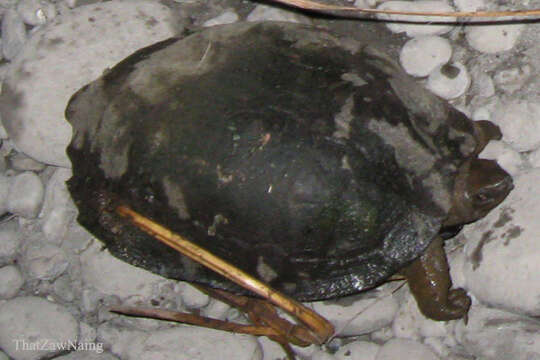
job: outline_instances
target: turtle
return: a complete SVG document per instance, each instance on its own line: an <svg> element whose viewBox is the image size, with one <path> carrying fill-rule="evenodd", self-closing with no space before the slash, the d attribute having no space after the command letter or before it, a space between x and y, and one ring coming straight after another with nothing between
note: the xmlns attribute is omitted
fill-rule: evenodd
<svg viewBox="0 0 540 360"><path fill-rule="evenodd" d="M488 121L474 121L421 86L375 44L338 36L316 26L277 22L239 23L211 27L180 38L172 38L139 50L75 93L68 103L65 114L73 129L73 137L67 149L74 175L66 183L79 212L78 222L102 241L114 257L163 276L245 295L241 287L160 243L116 215L103 210L103 203L115 198L289 296L301 301L332 299L374 288L398 273L405 277L422 313L437 321L464 318L471 303L464 289L452 289L443 243L465 224L478 220L503 201L513 187L511 176L494 161L477 157L489 141L502 138L498 127Z"/></svg>

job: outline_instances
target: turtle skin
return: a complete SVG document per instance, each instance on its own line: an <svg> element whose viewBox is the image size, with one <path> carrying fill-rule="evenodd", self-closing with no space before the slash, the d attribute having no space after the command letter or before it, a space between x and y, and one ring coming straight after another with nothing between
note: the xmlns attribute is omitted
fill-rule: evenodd
<svg viewBox="0 0 540 360"><path fill-rule="evenodd" d="M78 222L105 243L111 254L127 262L169 278L190 281L239 293L245 290L156 241L103 208L112 199L128 205L279 290L304 302L345 296L377 286L401 269L411 281L421 284L425 276L413 266L437 239L444 225L459 225L460 213L452 214L459 175L492 136L463 114L419 86L379 49L361 41L340 39L321 29L297 24L267 22L224 25L169 40L141 49L74 94L66 108L66 117L73 127L73 139L67 150L73 166L73 175L67 186L79 210ZM447 292L451 282L443 284Z"/></svg>

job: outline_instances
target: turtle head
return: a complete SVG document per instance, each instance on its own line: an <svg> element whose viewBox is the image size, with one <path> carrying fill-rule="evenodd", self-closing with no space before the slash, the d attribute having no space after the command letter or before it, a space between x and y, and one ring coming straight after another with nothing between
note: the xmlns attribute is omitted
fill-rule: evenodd
<svg viewBox="0 0 540 360"><path fill-rule="evenodd" d="M475 158L467 161L460 167L454 186L454 191L451 208L447 219L444 225L449 226L468 223L475 221L485 216L491 210L501 203L513 188L513 184L512 177L493 160L479 159Z"/></svg>

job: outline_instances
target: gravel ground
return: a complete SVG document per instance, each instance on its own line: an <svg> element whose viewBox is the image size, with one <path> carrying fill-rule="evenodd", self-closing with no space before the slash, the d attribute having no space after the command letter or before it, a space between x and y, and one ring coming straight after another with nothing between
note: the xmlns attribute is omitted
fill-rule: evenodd
<svg viewBox="0 0 540 360"><path fill-rule="evenodd" d="M422 85L448 101L475 120L489 119L500 126L504 139L490 143L481 157L496 159L514 178L515 188L506 201L483 220L469 226L447 244L454 284L466 288L474 300L467 323L462 320L443 323L423 318L405 285L393 282L366 293L334 301L309 304L335 324L338 336L325 347L294 348L300 357L308 359L528 359L540 359L540 246L536 216L540 211L540 82L540 25L533 21L503 25L465 26L457 24L431 25L350 21L318 18L253 2L226 0L161 2L116 0L100 3L88 1L3 0L0 4L2 30L0 75L3 81L0 109L2 118L0 158L0 344L0 359L281 359L285 356L277 345L264 339L144 319L122 317L106 311L111 304L146 305L175 310L196 311L206 316L239 321L240 314L226 305L208 297L186 283L168 280L115 259L85 230L76 223L77 211L64 184L71 175L70 164L64 152L72 133L62 114L71 94L134 51L158 41L202 27L241 21L280 20L319 25L343 36L368 38L380 44ZM448 3L436 1L384 2L356 0L356 6L379 6L392 9L445 10L507 9L525 5L512 2L482 0ZM540 1L527 1L527 8L540 8Z"/></svg>

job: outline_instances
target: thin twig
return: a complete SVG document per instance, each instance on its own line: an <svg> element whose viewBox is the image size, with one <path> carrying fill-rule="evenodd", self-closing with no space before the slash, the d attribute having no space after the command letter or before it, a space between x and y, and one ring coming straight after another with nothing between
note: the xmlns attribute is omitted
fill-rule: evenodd
<svg viewBox="0 0 540 360"><path fill-rule="evenodd" d="M525 17L540 16L540 9L522 10L494 11L467 11L445 12L431 12L409 11L390 10L380 9L360 8L349 6L340 6L330 5L309 0L272 0L272 1L297 8L332 14L333 15L344 16L356 13L371 14L401 15L412 16L425 16L442 17L465 18L504 18ZM334 14L331 12L343 12L346 14Z"/></svg>
<svg viewBox="0 0 540 360"><path fill-rule="evenodd" d="M140 229L186 256L223 276L229 280L251 291L284 310L303 324L307 328L296 327L297 332L294 336L304 342L323 344L334 334L334 326L320 315L291 298L275 290L229 263L157 223L143 216L127 206L121 205L114 210L117 214L126 218Z"/></svg>
<svg viewBox="0 0 540 360"><path fill-rule="evenodd" d="M245 325L196 315L168 310L152 308L146 308L127 306L114 306L109 309L109 311L125 315L173 321L202 327L231 332L254 335L255 336L279 336L272 328L263 326Z"/></svg>

